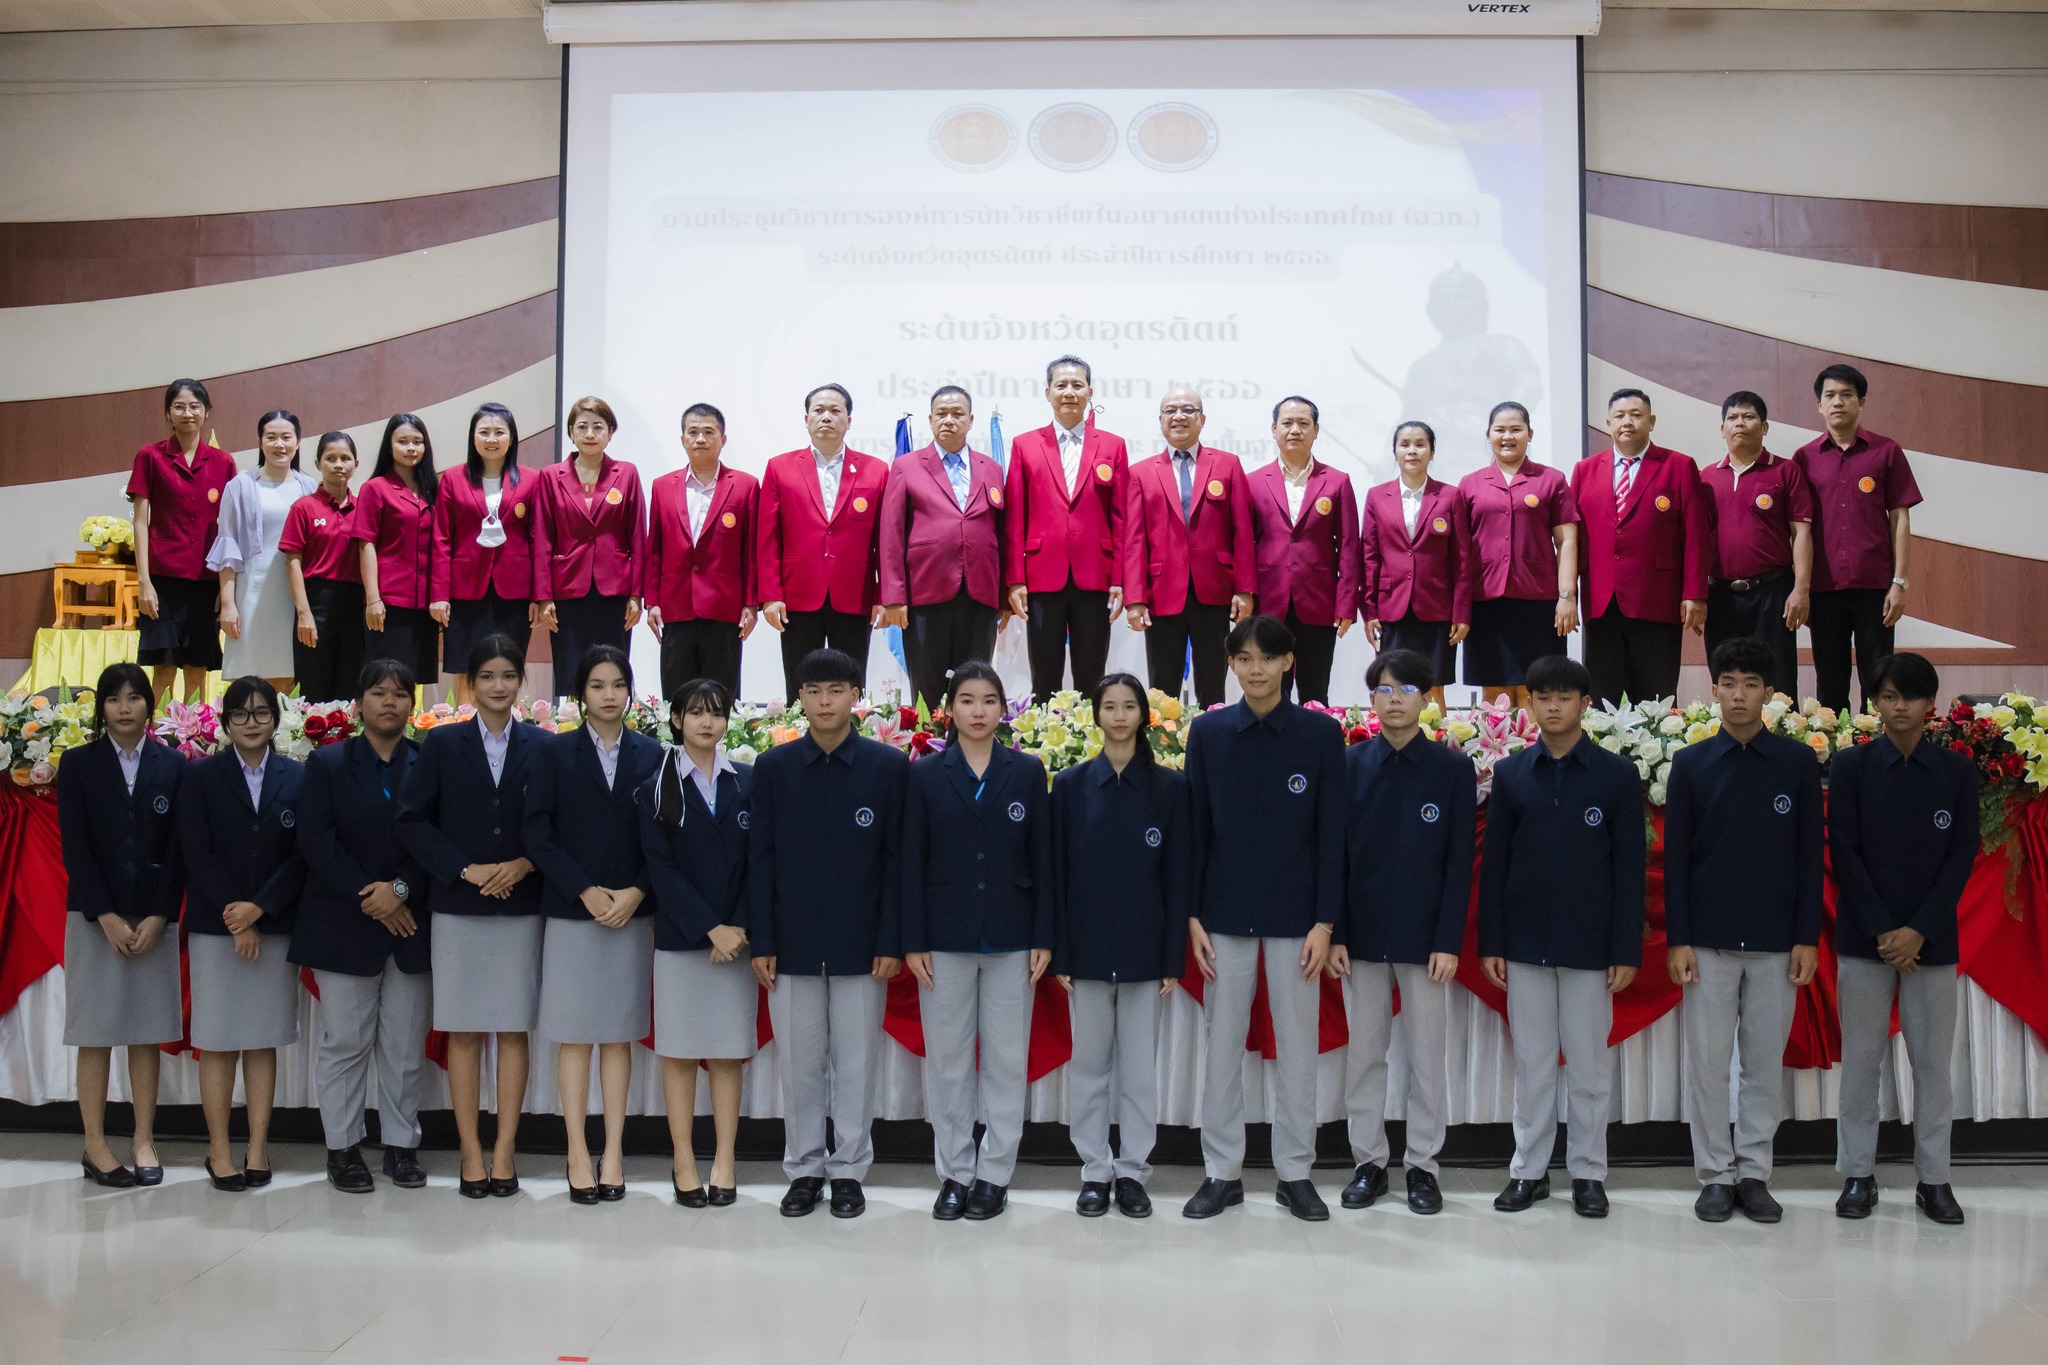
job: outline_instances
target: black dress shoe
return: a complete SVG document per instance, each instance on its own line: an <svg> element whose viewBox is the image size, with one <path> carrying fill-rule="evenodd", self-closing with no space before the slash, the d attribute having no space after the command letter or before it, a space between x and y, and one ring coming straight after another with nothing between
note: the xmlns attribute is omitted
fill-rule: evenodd
<svg viewBox="0 0 2048 1365"><path fill-rule="evenodd" d="M1229 1207L1242 1204L1244 1196L1242 1181L1238 1179L1228 1180L1206 1177L1184 1206L1183 1217L1204 1219L1216 1216Z"/></svg>
<svg viewBox="0 0 2048 1365"><path fill-rule="evenodd" d="M1695 1201L1695 1215L1701 1221L1711 1223L1727 1222L1732 1216L1737 1202L1736 1188L1725 1183L1711 1183L1702 1187Z"/></svg>
<svg viewBox="0 0 2048 1365"><path fill-rule="evenodd" d="M93 1181L96 1185L108 1188L131 1188L137 1184L134 1172L124 1165L117 1164L111 1171L102 1171L96 1168L89 1158L81 1158L84 1177Z"/></svg>
<svg viewBox="0 0 2048 1365"><path fill-rule="evenodd" d="M1774 1224L1781 1221L1783 1212L1782 1207L1770 1193L1764 1180L1746 1178L1739 1181L1736 1190L1736 1201L1745 1217L1751 1221L1762 1224Z"/></svg>
<svg viewBox="0 0 2048 1365"><path fill-rule="evenodd" d="M245 1157L245 1162L243 1174L246 1186L252 1189L266 1186L271 1183L273 1176L272 1170L265 1168L257 1168L247 1165Z"/></svg>
<svg viewBox="0 0 2048 1365"><path fill-rule="evenodd" d="M339 1192L355 1194L368 1193L374 1189L374 1180L356 1144L344 1149L329 1149L327 1155L327 1176L331 1185Z"/></svg>
<svg viewBox="0 0 2048 1365"><path fill-rule="evenodd" d="M568 1177L565 1172L565 1180L568 1184L569 1195L573 1204L585 1206L596 1206L600 1201L599 1188L595 1183L591 1186L579 1188L573 1184L573 1179Z"/></svg>
<svg viewBox="0 0 2048 1365"><path fill-rule="evenodd" d="M699 1209L707 1207L711 1201L706 1188L702 1186L686 1191L676 1184L672 1178L674 1201L677 1205L688 1208Z"/></svg>
<svg viewBox="0 0 2048 1365"><path fill-rule="evenodd" d="M1355 1210L1370 1207L1378 1198L1387 1194L1389 1186L1387 1173L1384 1167L1374 1163L1365 1163L1357 1167L1353 1179L1341 1191L1340 1202L1344 1209Z"/></svg>
<svg viewBox="0 0 2048 1365"><path fill-rule="evenodd" d="M1076 1211L1080 1216L1092 1218L1104 1216L1109 1209L1111 1198L1111 1185L1107 1182L1084 1181L1076 1202Z"/></svg>
<svg viewBox="0 0 2048 1365"><path fill-rule="evenodd" d="M1590 1218L1606 1218L1609 1213L1609 1204L1603 1181L1573 1179L1572 1199L1574 1212L1580 1216Z"/></svg>
<svg viewBox="0 0 2048 1365"><path fill-rule="evenodd" d="M626 1198L627 1186L623 1183L614 1185L599 1182L596 1187L600 1202L621 1202Z"/></svg>
<svg viewBox="0 0 2048 1365"><path fill-rule="evenodd" d="M1533 1181L1512 1177L1492 1205L1497 1211L1512 1212L1526 1211L1536 1202L1550 1197L1552 1187L1547 1174Z"/></svg>
<svg viewBox="0 0 2048 1365"><path fill-rule="evenodd" d="M424 1187L427 1182L427 1174L417 1159L417 1148L385 1147L383 1162L384 1174L401 1188L413 1189Z"/></svg>
<svg viewBox="0 0 2048 1365"><path fill-rule="evenodd" d="M736 1201L736 1189L732 1187L723 1187L716 1185L709 1185L705 1187L708 1205L715 1207L725 1207L733 1205Z"/></svg>
<svg viewBox="0 0 2048 1365"><path fill-rule="evenodd" d="M866 1204L861 1182L854 1179L843 1178L830 1180L830 1198L829 1211L833 1217L845 1219L856 1218L865 1212Z"/></svg>
<svg viewBox="0 0 2048 1365"><path fill-rule="evenodd" d="M519 1180L516 1173L511 1176L503 1179L493 1176L489 1177L487 1182L490 1195L494 1197L508 1197L518 1192L520 1188Z"/></svg>
<svg viewBox="0 0 2048 1365"><path fill-rule="evenodd" d="M812 1213L817 1206L825 1183L822 1177L800 1177L792 1181L780 1204L780 1215L787 1217L800 1217Z"/></svg>
<svg viewBox="0 0 2048 1365"><path fill-rule="evenodd" d="M1412 1212L1423 1215L1432 1215L1442 1212L1443 1199L1437 1177L1431 1172L1412 1167L1406 1173L1407 1203Z"/></svg>
<svg viewBox="0 0 2048 1365"><path fill-rule="evenodd" d="M932 1209L933 1219L940 1221L954 1221L964 1217L968 1195L967 1187L952 1179L946 1179L942 1183Z"/></svg>
<svg viewBox="0 0 2048 1365"><path fill-rule="evenodd" d="M1946 1225L1959 1225L1965 1222L1965 1216L1948 1183L1932 1184L1921 1182L1916 1187L1916 1204L1933 1222Z"/></svg>
<svg viewBox="0 0 2048 1365"><path fill-rule="evenodd" d="M1328 1221L1330 1215L1327 1206L1311 1180L1280 1181L1276 1188L1276 1203L1289 1210L1297 1219L1314 1222Z"/></svg>
<svg viewBox="0 0 2048 1365"><path fill-rule="evenodd" d="M1114 1184L1114 1198L1119 1211L1124 1216L1135 1219L1149 1218L1153 1210L1151 1201L1143 1184L1134 1178L1117 1178Z"/></svg>
<svg viewBox="0 0 2048 1365"><path fill-rule="evenodd" d="M240 1173L231 1173L226 1176L217 1175L211 1165L210 1156L203 1160L204 1169L211 1182L212 1186L216 1191L234 1193L245 1192L247 1188L245 1177Z"/></svg>
<svg viewBox="0 0 2048 1365"><path fill-rule="evenodd" d="M976 1180L968 1195L964 1216L968 1221L986 1221L1001 1215L1005 1210L1007 1202L1007 1187L983 1180Z"/></svg>
<svg viewBox="0 0 2048 1365"><path fill-rule="evenodd" d="M1846 1219L1862 1219L1868 1217L1878 1203L1878 1191L1874 1176L1848 1177L1834 1209L1838 1217Z"/></svg>
<svg viewBox="0 0 2048 1365"><path fill-rule="evenodd" d="M145 1166L138 1164L134 1167L135 1183L140 1186L151 1187L161 1185L163 1178L163 1168L159 1166Z"/></svg>
<svg viewBox="0 0 2048 1365"><path fill-rule="evenodd" d="M474 1180L462 1177L458 1174L458 1192L461 1197L480 1200L489 1197L491 1185L488 1172L485 1177Z"/></svg>

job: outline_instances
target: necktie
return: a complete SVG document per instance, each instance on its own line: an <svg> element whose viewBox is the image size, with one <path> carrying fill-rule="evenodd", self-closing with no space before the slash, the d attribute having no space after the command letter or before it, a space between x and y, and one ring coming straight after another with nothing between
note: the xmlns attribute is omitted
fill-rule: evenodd
<svg viewBox="0 0 2048 1365"><path fill-rule="evenodd" d="M1193 458L1189 452L1176 452L1174 459L1178 474L1180 497L1184 520L1191 520L1192 496L1192 472Z"/></svg>
<svg viewBox="0 0 2048 1365"><path fill-rule="evenodd" d="M963 453L955 452L943 455L943 461L954 496L957 505L964 511L968 500L969 486L966 466Z"/></svg>
<svg viewBox="0 0 2048 1365"><path fill-rule="evenodd" d="M1617 520L1621 515L1632 487L1633 479L1641 456L1635 457L1621 457L1617 459L1615 485L1615 499Z"/></svg>

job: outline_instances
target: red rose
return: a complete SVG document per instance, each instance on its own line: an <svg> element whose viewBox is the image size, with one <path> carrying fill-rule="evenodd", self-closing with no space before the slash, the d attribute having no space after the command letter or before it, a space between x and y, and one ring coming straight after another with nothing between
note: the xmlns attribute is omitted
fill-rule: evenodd
<svg viewBox="0 0 2048 1365"><path fill-rule="evenodd" d="M1347 745L1357 745L1367 742L1371 736L1364 726L1354 726L1347 733Z"/></svg>
<svg viewBox="0 0 2048 1365"><path fill-rule="evenodd" d="M923 732L913 734L910 745L912 754L923 755L932 752L932 738L930 734Z"/></svg>
<svg viewBox="0 0 2048 1365"><path fill-rule="evenodd" d="M317 741L327 728L327 721L317 713L308 715L304 723L304 733L309 739Z"/></svg>
<svg viewBox="0 0 2048 1365"><path fill-rule="evenodd" d="M917 724L917 714L914 708L905 706L898 709L898 724L901 729L914 729Z"/></svg>
<svg viewBox="0 0 2048 1365"><path fill-rule="evenodd" d="M1958 739L1951 742L1949 747L1956 752L1967 754L1971 752L1970 746L1966 741Z"/></svg>

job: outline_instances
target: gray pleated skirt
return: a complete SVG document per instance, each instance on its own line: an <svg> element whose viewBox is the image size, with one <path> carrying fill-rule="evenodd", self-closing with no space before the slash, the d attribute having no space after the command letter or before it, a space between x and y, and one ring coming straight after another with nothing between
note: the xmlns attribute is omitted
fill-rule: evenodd
<svg viewBox="0 0 2048 1365"><path fill-rule="evenodd" d="M65 944L65 1020L63 1041L66 1046L99 1047L158 1044L183 1039L178 928L169 924L147 956L130 960L116 953L97 924L76 913L67 913Z"/></svg>
<svg viewBox="0 0 2048 1365"><path fill-rule="evenodd" d="M540 915L484 916L437 914L433 918L430 948L434 983L433 1028L447 1032L528 1032L537 1027L541 990L543 921Z"/></svg>
<svg viewBox="0 0 2048 1365"><path fill-rule="evenodd" d="M747 952L728 963L713 964L709 948L697 951L657 951L654 956L653 989L656 1051L660 1056L693 1059L749 1059L756 1052L758 988Z"/></svg>
<svg viewBox="0 0 2048 1365"><path fill-rule="evenodd" d="M261 949L256 962L246 961L235 952L232 936L196 933L186 937L191 989L191 1046L201 1051L227 1052L290 1046L299 1040L300 970L286 958L292 941L289 934L260 934Z"/></svg>
<svg viewBox="0 0 2048 1365"><path fill-rule="evenodd" d="M560 1043L596 1044L636 1041L647 1037L650 1025L654 917L642 916L617 929L608 929L593 920L547 919L544 938L538 1031L547 1039Z"/></svg>

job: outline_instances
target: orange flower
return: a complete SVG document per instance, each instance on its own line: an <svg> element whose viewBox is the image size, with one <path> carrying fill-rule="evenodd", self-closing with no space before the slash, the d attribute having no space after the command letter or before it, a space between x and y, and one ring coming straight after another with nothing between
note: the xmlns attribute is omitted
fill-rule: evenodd
<svg viewBox="0 0 2048 1365"><path fill-rule="evenodd" d="M1159 710L1155 707L1149 709L1149 724L1153 726L1159 726L1161 723L1161 716Z"/></svg>
<svg viewBox="0 0 2048 1365"><path fill-rule="evenodd" d="M798 732L795 726L770 726L770 739L772 745L779 745L794 741L798 736Z"/></svg>

